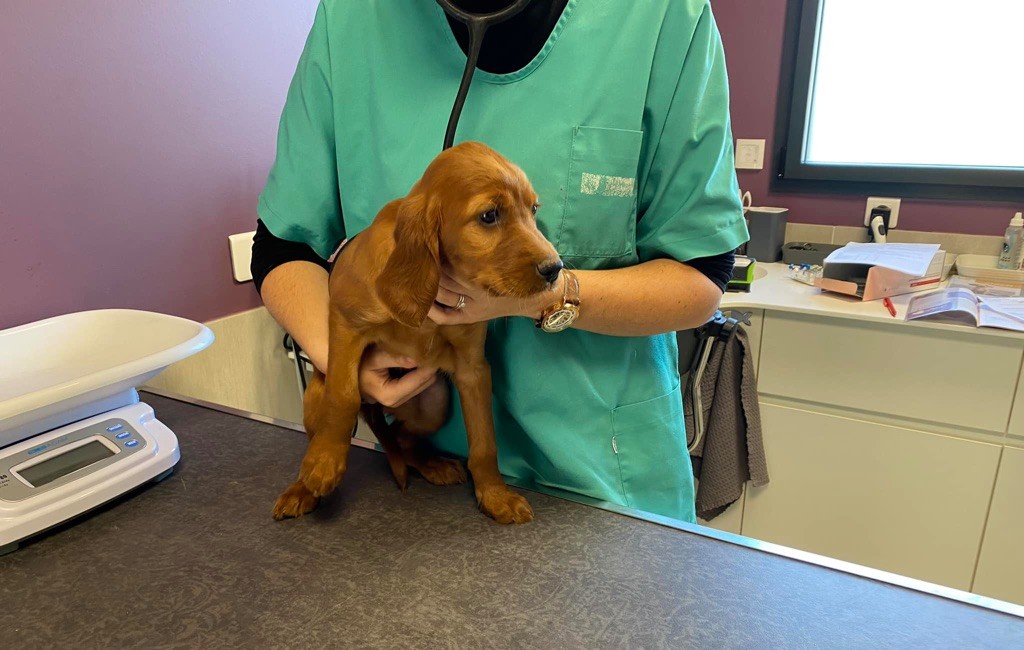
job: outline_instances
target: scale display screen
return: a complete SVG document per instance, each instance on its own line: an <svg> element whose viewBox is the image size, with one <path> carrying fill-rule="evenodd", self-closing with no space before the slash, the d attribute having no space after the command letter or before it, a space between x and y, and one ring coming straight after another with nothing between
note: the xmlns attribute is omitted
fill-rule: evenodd
<svg viewBox="0 0 1024 650"><path fill-rule="evenodd" d="M34 487L39 487L52 482L75 471L112 456L116 453L104 444L95 440L86 444L44 461L17 471L21 476Z"/></svg>

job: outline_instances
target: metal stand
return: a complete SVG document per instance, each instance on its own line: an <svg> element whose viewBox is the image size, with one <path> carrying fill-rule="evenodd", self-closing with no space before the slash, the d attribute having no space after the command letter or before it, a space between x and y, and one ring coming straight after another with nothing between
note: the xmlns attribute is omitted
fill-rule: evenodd
<svg viewBox="0 0 1024 650"><path fill-rule="evenodd" d="M293 358L300 397L304 394L307 386L307 379L304 365L308 362L299 345L290 335L285 334L283 342L283 346L289 351L289 356Z"/></svg>

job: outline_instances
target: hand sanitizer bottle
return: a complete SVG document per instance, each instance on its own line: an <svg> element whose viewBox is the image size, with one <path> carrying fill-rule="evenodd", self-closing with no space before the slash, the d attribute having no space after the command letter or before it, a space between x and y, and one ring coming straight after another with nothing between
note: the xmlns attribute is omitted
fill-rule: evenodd
<svg viewBox="0 0 1024 650"><path fill-rule="evenodd" d="M1002 269L1019 270L1024 262L1024 213L1018 212L1011 221L1005 233L1002 252L998 261L997 268Z"/></svg>

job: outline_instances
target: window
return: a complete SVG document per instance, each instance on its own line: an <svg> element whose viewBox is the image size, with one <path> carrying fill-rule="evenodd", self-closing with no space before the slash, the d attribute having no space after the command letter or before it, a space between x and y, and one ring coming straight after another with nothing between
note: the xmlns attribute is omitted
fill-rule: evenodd
<svg viewBox="0 0 1024 650"><path fill-rule="evenodd" d="M1024 199L1024 0L790 0L779 119L777 181L782 187L858 191L898 191L905 195L963 198Z"/></svg>

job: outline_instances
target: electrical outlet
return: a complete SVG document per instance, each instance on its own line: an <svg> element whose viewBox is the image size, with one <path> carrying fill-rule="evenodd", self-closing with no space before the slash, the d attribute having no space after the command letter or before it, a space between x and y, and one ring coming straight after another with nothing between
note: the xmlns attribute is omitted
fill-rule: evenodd
<svg viewBox="0 0 1024 650"><path fill-rule="evenodd" d="M762 139L758 140L742 139L736 140L736 169L745 170L762 170L764 167L764 158L765 154L766 140Z"/></svg>
<svg viewBox="0 0 1024 650"><path fill-rule="evenodd" d="M897 228L901 202L901 198L869 197L867 202L864 219L864 226L870 227L870 216L872 211L877 207L884 206L889 208L891 212L888 226L889 230Z"/></svg>
<svg viewBox="0 0 1024 650"><path fill-rule="evenodd" d="M250 232L235 234L228 236L229 242L233 277L235 281L240 282L252 281L252 277L250 268L252 255L252 247L255 231Z"/></svg>

